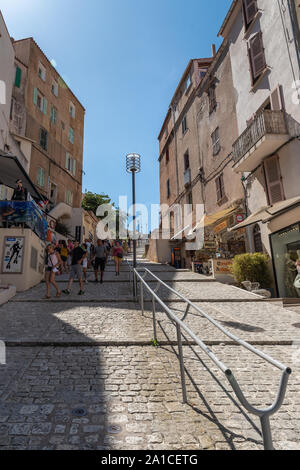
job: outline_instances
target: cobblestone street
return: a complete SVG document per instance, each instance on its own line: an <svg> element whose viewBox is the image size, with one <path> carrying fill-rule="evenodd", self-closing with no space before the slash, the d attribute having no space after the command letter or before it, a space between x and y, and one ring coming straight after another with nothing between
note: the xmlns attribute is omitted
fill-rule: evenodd
<svg viewBox="0 0 300 470"><path fill-rule="evenodd" d="M70 297L47 301L43 300L46 285L42 284L27 292L20 293L0 309L0 337L7 345L7 365L0 365L0 449L123 449L168 449L172 450L203 449L263 449L259 420L243 411L225 377L201 350L186 338L184 342L184 351L188 396L188 404L183 406L176 340L176 328L163 312L157 309L159 347L152 346L153 332L151 302L145 302L144 316L132 298L128 267L124 263L122 275L116 281L112 265L108 265L105 282L102 286L91 283L86 285L86 295L78 300L76 283ZM275 449L300 449L300 352L300 317L298 308L284 309L276 302L267 302L249 293L188 272L177 272L170 267L140 262L181 293L196 301L197 305L232 332L293 369L284 403L279 412L271 418ZM190 310L185 322L235 374L246 396L254 406L264 407L274 401L281 374L257 356L236 345L194 310ZM181 319L186 307L164 288L157 292ZM62 287L66 279L60 279Z"/></svg>

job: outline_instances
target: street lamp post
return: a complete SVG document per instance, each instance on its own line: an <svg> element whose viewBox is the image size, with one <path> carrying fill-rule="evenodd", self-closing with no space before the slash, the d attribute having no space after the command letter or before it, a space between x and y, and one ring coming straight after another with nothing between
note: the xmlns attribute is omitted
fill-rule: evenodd
<svg viewBox="0 0 300 470"><path fill-rule="evenodd" d="M139 154L128 154L126 157L126 171L132 174L132 188L133 210L133 265L135 269L137 267L136 246L136 210L135 206L136 202L135 187L135 174L141 172L141 158ZM136 287L134 282L134 290L136 294Z"/></svg>

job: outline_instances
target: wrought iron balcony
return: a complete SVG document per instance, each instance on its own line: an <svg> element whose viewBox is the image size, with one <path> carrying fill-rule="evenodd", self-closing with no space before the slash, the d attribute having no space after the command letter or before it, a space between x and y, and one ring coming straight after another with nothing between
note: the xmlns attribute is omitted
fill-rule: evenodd
<svg viewBox="0 0 300 470"><path fill-rule="evenodd" d="M234 170L238 172L251 172L258 166L259 166L265 157L275 152L289 139L287 127L285 119L285 115L283 111L278 111L264 110L256 117L236 141L233 145Z"/></svg>
<svg viewBox="0 0 300 470"><path fill-rule="evenodd" d="M189 186L191 183L191 171L189 167L186 171L185 169L184 178L184 184L185 186Z"/></svg>

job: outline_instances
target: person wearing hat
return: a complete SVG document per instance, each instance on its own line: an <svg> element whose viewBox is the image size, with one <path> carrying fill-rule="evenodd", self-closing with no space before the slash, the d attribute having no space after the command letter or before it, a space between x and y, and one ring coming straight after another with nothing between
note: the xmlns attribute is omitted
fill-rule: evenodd
<svg viewBox="0 0 300 470"><path fill-rule="evenodd" d="M12 198L12 201L27 201L27 189L23 187L21 178L16 181L17 186L14 191Z"/></svg>

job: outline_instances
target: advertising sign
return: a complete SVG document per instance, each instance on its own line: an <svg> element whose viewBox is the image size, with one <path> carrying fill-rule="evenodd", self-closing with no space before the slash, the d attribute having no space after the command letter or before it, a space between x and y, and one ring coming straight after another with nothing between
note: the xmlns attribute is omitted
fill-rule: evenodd
<svg viewBox="0 0 300 470"><path fill-rule="evenodd" d="M2 272L7 274L8 273L18 274L22 273L23 258L24 250L24 237L5 237L4 244L4 254L3 259Z"/></svg>

